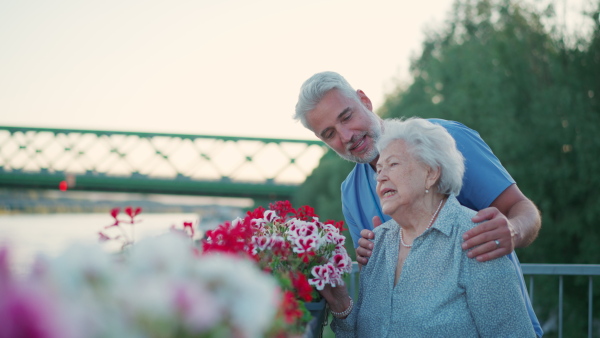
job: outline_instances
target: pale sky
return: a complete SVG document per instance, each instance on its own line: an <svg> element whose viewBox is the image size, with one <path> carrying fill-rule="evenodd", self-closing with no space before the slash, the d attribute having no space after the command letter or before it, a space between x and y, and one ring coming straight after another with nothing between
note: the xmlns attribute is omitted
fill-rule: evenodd
<svg viewBox="0 0 600 338"><path fill-rule="evenodd" d="M124 1L14 1L0 0L0 125L182 133L217 135L315 139L314 135L292 119L299 88L303 81L316 72L332 70L343 74L355 88L363 89L378 108L398 81L407 83L410 57L420 51L425 29L441 27L452 4L452 0L401 1L397 0L315 0L293 1L272 0ZM567 11L580 10L580 0L556 0L559 6Z"/></svg>

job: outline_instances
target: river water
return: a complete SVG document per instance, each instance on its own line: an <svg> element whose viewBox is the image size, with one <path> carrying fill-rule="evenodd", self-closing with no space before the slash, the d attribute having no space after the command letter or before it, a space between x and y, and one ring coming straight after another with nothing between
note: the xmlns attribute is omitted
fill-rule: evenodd
<svg viewBox="0 0 600 338"><path fill-rule="evenodd" d="M11 266L17 274L26 273L37 255L42 255L53 257L60 253L71 243L95 243L99 241L98 231L105 231L104 227L113 223L113 218L107 213L100 214L30 214L0 215L0 246L4 245L9 247ZM155 236L169 231L170 227L183 228L183 222L193 222L198 231L197 236L202 236L202 232L219 224L201 224L201 217L197 214L187 213L165 213L159 214L143 213L137 217L141 222L134 225L133 230L129 224L124 227L129 237L134 236L136 241L148 236ZM109 251L119 250L120 244L115 241L110 241L102 244ZM107 229L109 235L115 235L116 228Z"/></svg>

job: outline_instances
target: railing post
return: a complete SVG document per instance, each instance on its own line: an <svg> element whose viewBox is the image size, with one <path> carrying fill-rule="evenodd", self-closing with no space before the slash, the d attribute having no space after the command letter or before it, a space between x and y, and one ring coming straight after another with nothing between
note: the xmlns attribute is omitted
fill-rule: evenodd
<svg viewBox="0 0 600 338"><path fill-rule="evenodd" d="M588 286L589 284L589 288L588 295L589 293L588 312L588 337L592 338L593 322L593 281L592 276L589 276L589 281Z"/></svg>
<svg viewBox="0 0 600 338"><path fill-rule="evenodd" d="M559 338L562 338L563 314L563 277L561 274L559 277Z"/></svg>
<svg viewBox="0 0 600 338"><path fill-rule="evenodd" d="M531 275L529 279L530 280L529 287L529 297L532 304L533 304L534 288L534 282L533 275Z"/></svg>

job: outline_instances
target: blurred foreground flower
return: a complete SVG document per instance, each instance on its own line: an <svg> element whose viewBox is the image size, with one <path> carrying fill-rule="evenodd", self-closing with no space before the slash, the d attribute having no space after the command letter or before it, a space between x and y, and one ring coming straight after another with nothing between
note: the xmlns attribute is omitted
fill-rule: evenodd
<svg viewBox="0 0 600 338"><path fill-rule="evenodd" d="M26 276L15 276L9 271L9 250L0 247L0 337L64 338L75 337L264 337L273 323L281 297L277 281L271 276L259 270L251 260L225 255L198 255L198 251L189 237L172 232L161 236L141 240L119 255L107 253L100 245L73 246L54 259L38 259Z"/></svg>

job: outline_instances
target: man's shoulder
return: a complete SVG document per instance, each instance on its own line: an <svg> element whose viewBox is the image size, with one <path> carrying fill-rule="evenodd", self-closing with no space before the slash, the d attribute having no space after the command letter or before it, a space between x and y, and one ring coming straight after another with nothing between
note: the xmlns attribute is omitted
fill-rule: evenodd
<svg viewBox="0 0 600 338"><path fill-rule="evenodd" d="M437 118L430 118L426 120L438 125L439 125L443 127L453 136L456 134L460 133L471 132L475 132L474 130L459 122L450 120L446 120Z"/></svg>
<svg viewBox="0 0 600 338"><path fill-rule="evenodd" d="M349 172L347 176L344 180L341 185L342 191L345 191L354 187L360 179L362 179L365 174L366 170L365 166L368 166L368 164L356 163L353 169Z"/></svg>

